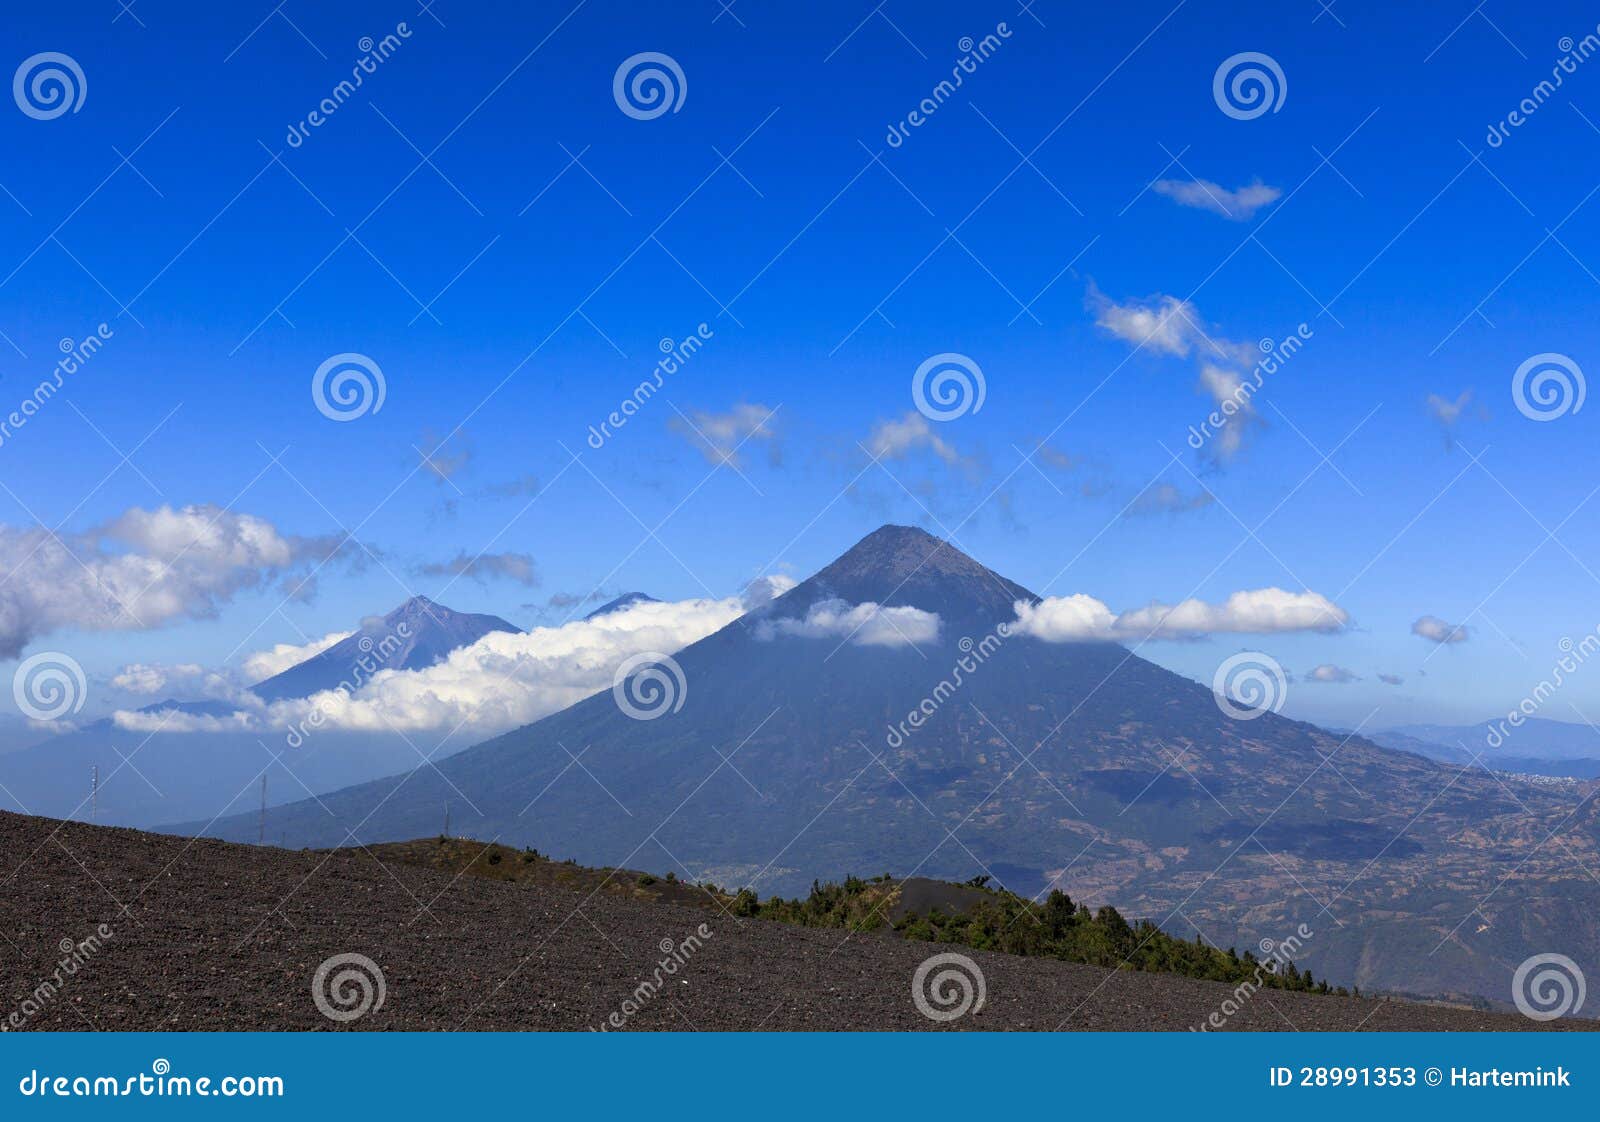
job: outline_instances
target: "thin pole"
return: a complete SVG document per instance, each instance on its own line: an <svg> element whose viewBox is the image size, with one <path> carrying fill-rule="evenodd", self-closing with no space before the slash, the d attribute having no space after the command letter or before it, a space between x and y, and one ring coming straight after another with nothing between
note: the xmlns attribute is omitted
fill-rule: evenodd
<svg viewBox="0 0 1600 1122"><path fill-rule="evenodd" d="M450 829L450 809L449 802L446 801L444 807L444 829L443 836L448 838Z"/></svg>
<svg viewBox="0 0 1600 1122"><path fill-rule="evenodd" d="M98 798L98 765L92 765L91 786L91 811L90 818L91 824L97 820Z"/></svg>

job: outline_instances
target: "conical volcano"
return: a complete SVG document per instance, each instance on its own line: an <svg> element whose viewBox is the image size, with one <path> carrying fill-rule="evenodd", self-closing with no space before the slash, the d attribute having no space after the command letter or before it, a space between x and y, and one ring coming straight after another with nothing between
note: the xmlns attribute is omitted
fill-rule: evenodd
<svg viewBox="0 0 1600 1122"><path fill-rule="evenodd" d="M842 556L789 592L784 599L786 610L803 609L832 599L850 604L875 603L887 607L910 607L939 614L946 621L999 623L1014 618L1016 601L1036 601L1036 595L978 563L959 549L921 529L887 524L864 538Z"/></svg>
<svg viewBox="0 0 1600 1122"><path fill-rule="evenodd" d="M1540 843L1559 823L1575 851L1596 851L1593 804L1476 771L1463 772L1264 712L1243 720L1219 706L1210 688L1169 672L1114 643L1050 643L1006 628L1032 593L920 529L882 527L791 591L655 665L631 665L616 688L425 769L269 812L268 835L316 847L437 835L448 803L452 832L530 846L581 862L676 872L683 879L790 893L849 873L965 879L981 875L1028 896L1055 887L1229 946L1283 938L1305 925L1318 934L1296 956L1336 982L1426 994L1502 992L1504 961L1519 962L1537 935L1596 941L1600 894L1583 880L1548 891L1567 872ZM1502 888L1484 907L1520 909L1475 935L1457 925L1498 880L1485 846L1525 852L1517 893ZM248 841L257 825L241 818L211 831Z"/></svg>

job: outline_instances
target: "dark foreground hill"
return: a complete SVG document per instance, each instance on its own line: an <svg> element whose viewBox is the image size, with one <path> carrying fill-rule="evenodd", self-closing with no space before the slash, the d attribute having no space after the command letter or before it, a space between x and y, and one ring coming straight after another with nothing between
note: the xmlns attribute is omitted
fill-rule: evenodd
<svg viewBox="0 0 1600 1122"><path fill-rule="evenodd" d="M597 889L582 869L569 882L509 883L376 857L358 849L324 852L267 849L0 814L0 850L17 869L0 886L0 975L10 1028L44 1030L308 1030L348 1027L365 1030L583 1030L618 1020L632 1030L886 1030L891 1029L1180 1030L1198 1026L1235 994L1227 985L966 950L985 980L983 1007L945 1024L927 1019L913 1001L913 978L929 956L960 948L740 918L657 884ZM1224 1021L1229 1030L1513 1030L1593 1028L1594 1022L1564 1020L1542 1025L1524 1018L1408 1003L1259 991ZM319 966L341 955L365 955L383 975L383 1002L357 1020L336 1023L319 1010L312 988ZM344 1003L326 1000L340 1014L360 1005L360 988L347 979ZM656 974L667 958L675 958L671 974ZM65 955L77 956L71 971L60 969Z"/></svg>

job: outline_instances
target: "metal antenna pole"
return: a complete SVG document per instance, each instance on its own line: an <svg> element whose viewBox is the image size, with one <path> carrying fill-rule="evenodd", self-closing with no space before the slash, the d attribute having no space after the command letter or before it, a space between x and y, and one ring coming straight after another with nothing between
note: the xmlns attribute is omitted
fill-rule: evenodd
<svg viewBox="0 0 1600 1122"><path fill-rule="evenodd" d="M444 807L444 827L443 836L448 838L450 829L450 809L449 802L446 801Z"/></svg>

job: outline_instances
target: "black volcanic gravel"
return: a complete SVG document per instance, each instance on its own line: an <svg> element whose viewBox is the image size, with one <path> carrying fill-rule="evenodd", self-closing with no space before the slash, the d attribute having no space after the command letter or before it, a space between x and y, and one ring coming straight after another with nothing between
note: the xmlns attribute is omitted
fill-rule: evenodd
<svg viewBox="0 0 1600 1122"><path fill-rule="evenodd" d="M0 1021L13 1015L41 981L53 977L65 938L78 942L106 923L115 935L21 1026L55 1030L310 1030L347 1027L365 1030L579 1030L600 1026L656 969L664 939L679 943L705 923L712 936L625 1022L630 1030L886 1030L955 1029L1182 1030L1199 1024L1231 994L1224 984L977 952L988 995L982 1010L941 1025L923 1017L911 999L912 974L929 955L959 948L735 918L719 911L447 874L405 864L382 865L359 850L328 853L264 849L0 814L0 850L8 876L0 885ZM1512 1030L1595 1027L1592 1021L1537 1024L1523 1018L1420 1005L1266 991L1249 1000L1227 1027L1257 1030ZM319 963L346 952L366 955L381 967L387 988L383 1006L344 1026L318 1011L310 987Z"/></svg>

